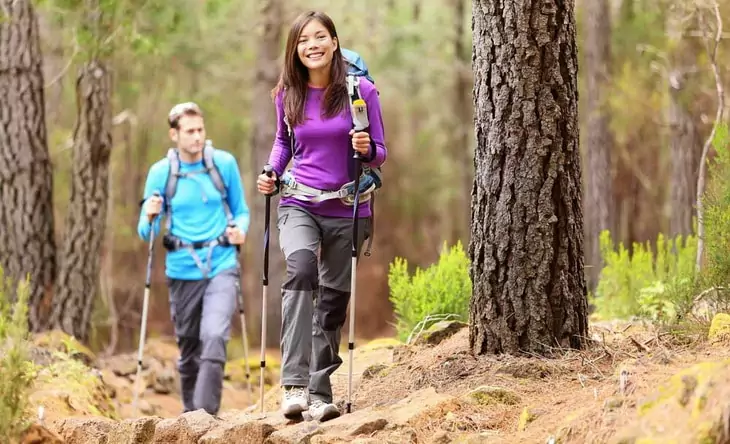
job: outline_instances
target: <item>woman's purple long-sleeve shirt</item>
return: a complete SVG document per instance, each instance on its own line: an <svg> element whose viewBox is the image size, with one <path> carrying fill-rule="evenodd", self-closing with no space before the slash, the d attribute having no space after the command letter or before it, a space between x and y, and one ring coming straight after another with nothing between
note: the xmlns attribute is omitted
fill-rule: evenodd
<svg viewBox="0 0 730 444"><path fill-rule="evenodd" d="M322 190L338 190L346 183L351 181L349 170L354 152L349 134L354 125L349 107L342 113L332 118L322 118L322 102L325 89L309 86L304 110L305 122L293 128L296 145L291 173L299 183ZM373 83L362 76L359 81L360 95L366 102L370 126L367 130L371 139L371 161L364 163L372 167L380 167L386 159L387 151L384 141L384 127L378 93ZM284 117L282 91L276 97L277 131L269 161L278 177L282 175L291 159L290 139ZM298 205L315 214L332 217L352 217L352 207L343 204L338 198L316 203L304 202L291 197L282 197L279 205ZM359 205L358 213L360 217L369 217L371 213L369 202Z"/></svg>

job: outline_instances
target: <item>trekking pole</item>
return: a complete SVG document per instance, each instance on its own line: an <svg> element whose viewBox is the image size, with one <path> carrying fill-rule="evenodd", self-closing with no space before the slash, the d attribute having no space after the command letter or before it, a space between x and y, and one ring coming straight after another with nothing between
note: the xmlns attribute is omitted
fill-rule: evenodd
<svg viewBox="0 0 730 444"><path fill-rule="evenodd" d="M354 185L354 196L353 211L351 261L351 295L349 315L349 329L348 333L349 337L348 344L349 361L348 372L348 397L346 407L346 412L351 414L352 398L352 386L355 325L356 282L356 271L358 255L358 221L359 197L360 193L359 188L359 183L361 172L361 159L358 153L354 156L356 163L356 171Z"/></svg>
<svg viewBox="0 0 730 444"><path fill-rule="evenodd" d="M348 395L346 407L346 412L351 414L352 402L352 383L355 328L356 284L356 273L358 254L358 218L360 192L359 187L362 168L360 152L355 151L354 158L356 164L354 186L353 219L352 226L351 273L351 283L350 287L351 295L349 315L349 329L348 333L349 337L348 346L349 361L348 376ZM360 98L352 102L353 121L355 131L364 131L369 125L368 117L365 101Z"/></svg>
<svg viewBox="0 0 730 444"><path fill-rule="evenodd" d="M264 413L264 372L266 364L266 346L267 304L268 282L269 260L270 215L271 199L271 194L265 195L265 220L263 270L262 279L262 304L261 327L260 377L260 412ZM268 177L272 177L273 169L270 165L265 165L264 170Z"/></svg>
<svg viewBox="0 0 730 444"><path fill-rule="evenodd" d="M151 284L151 275L155 237L154 224L154 218L150 230L150 237L148 251L148 256L146 272L146 277L143 301L143 308L141 322L141 327L138 351L137 368L135 382L135 386L133 404L133 417L137 416L138 401L140 389L143 353L146 335L147 320L150 288ZM160 197L160 193L155 191L152 196Z"/></svg>
<svg viewBox="0 0 730 444"><path fill-rule="evenodd" d="M245 371L245 376L250 403L252 400L252 393L250 379L250 369L248 355L248 344L244 308L244 302L242 292L241 280L243 277L239 258L240 250L240 245L236 245L236 260L237 272L239 277L236 282L237 298L238 299L240 323L241 323L242 337L244 351ZM231 222L227 225L231 228L235 227L235 223Z"/></svg>

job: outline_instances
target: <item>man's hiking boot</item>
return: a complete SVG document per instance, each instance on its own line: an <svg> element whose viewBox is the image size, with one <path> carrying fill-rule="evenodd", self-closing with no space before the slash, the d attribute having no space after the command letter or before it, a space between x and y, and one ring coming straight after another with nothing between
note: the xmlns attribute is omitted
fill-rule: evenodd
<svg viewBox="0 0 730 444"><path fill-rule="evenodd" d="M322 422L339 417L340 416L340 412L337 407L333 404L326 403L318 399L314 399L310 405L308 412L312 419Z"/></svg>
<svg viewBox="0 0 730 444"><path fill-rule="evenodd" d="M308 391L306 387L289 386L285 386L282 402L282 408L284 416L289 419L295 418L299 416L301 412L307 410L308 406Z"/></svg>

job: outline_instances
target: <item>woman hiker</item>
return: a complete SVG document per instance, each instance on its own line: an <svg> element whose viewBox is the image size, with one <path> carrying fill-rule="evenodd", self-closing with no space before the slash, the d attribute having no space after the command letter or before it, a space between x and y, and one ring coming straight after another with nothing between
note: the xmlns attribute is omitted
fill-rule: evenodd
<svg viewBox="0 0 730 444"><path fill-rule="evenodd" d="M378 94L374 84L364 77L359 77L359 92L366 105L369 128L365 131L354 131L347 84L347 69L333 21L324 13L311 11L302 14L294 22L288 35L283 72L272 94L277 109L277 132L267 166L257 180L257 190L263 194L272 194L291 177L303 192L282 193L278 210L279 241L286 261L287 274L282 286L281 381L283 388L282 411L287 418L296 417L306 410L314 420L325 421L339 416L340 412L334 404L330 376L343 363L338 354L342 327L345 321L350 294L353 207L339 198L317 199L306 198L306 192L339 190L354 179L356 151L364 165L376 168L384 163L387 153L384 143L384 131ZM358 250L370 233L370 201L359 204ZM293 157L293 168L286 173L285 168Z"/></svg>

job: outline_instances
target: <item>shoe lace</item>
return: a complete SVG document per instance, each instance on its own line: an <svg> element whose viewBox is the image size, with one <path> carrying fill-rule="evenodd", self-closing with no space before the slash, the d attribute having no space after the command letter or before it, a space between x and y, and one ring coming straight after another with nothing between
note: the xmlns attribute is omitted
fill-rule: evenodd
<svg viewBox="0 0 730 444"><path fill-rule="evenodd" d="M293 388L286 390L285 391L285 398L287 399L291 399L295 397L300 397L305 396L306 393L304 389L300 387L293 387Z"/></svg>
<svg viewBox="0 0 730 444"><path fill-rule="evenodd" d="M322 400L316 399L310 403L310 407L317 409L325 407L327 405Z"/></svg>

